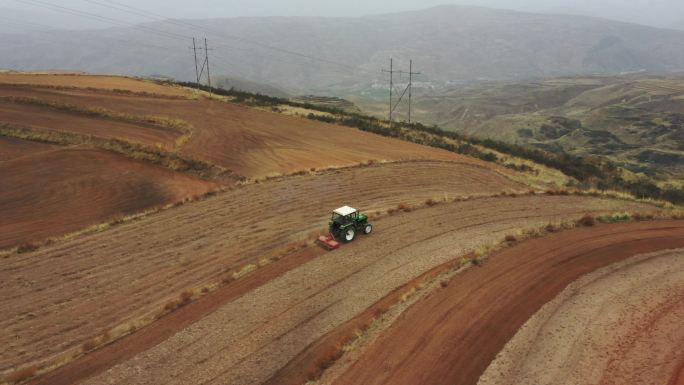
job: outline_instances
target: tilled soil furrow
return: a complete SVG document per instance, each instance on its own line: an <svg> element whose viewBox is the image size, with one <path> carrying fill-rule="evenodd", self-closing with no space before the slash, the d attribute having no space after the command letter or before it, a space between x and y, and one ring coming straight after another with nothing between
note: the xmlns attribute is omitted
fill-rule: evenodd
<svg viewBox="0 0 684 385"><path fill-rule="evenodd" d="M263 382L307 346L332 329L358 314L390 291L433 267L451 259L482 243L499 241L510 229L543 224L562 218L578 217L587 212L609 211L625 203L598 199L579 199L575 197L543 197L483 199L417 211L383 219L378 222L378 232L306 264L224 306L209 316L157 346L86 382L95 384L107 381L135 384L149 383L182 384L210 383L253 384ZM420 223L421 231L402 232L398 237L395 229L405 228L406 223ZM139 365L146 365L145 374L130 370ZM174 367L168 367L170 350L174 352ZM331 303L337 304L323 312L319 311ZM505 213L498 216L501 207Z"/></svg>
<svg viewBox="0 0 684 385"><path fill-rule="evenodd" d="M3 263L0 292L6 299L4 306L6 316L1 325L10 328L18 339L13 339L14 345L0 353L0 368L59 353L55 346L77 346L89 338L136 317L161 308L167 301L176 300L184 289L218 281L224 272L271 257L274 250L304 239L311 232L323 228L331 207L345 203L356 205L363 209L386 209L401 201L414 205L445 194L452 196L467 195L475 191L485 194L497 193L503 189L523 189L520 185L490 171L491 184L479 185L475 182L464 185L453 175L488 174L485 169L465 164L434 161L393 163L372 167L339 170L319 175L305 175L240 187L206 200L179 207L109 229L103 233L84 236L31 253L12 256ZM362 184L372 195L358 197L355 189ZM29 342L27 330L41 343ZM395 180L388 185L385 175L392 175ZM82 328L73 329L68 326L76 321ZM19 360L18 351L25 351Z"/></svg>
<svg viewBox="0 0 684 385"><path fill-rule="evenodd" d="M482 268L472 269L455 277L445 289L433 293L412 307L372 345L334 382L341 384L357 383L370 384L434 384L447 382L461 384L475 384L484 369L522 323L537 309L576 278L593 270L642 252L684 246L684 222L664 222L637 223L573 230L542 239L527 242L494 255Z"/></svg>

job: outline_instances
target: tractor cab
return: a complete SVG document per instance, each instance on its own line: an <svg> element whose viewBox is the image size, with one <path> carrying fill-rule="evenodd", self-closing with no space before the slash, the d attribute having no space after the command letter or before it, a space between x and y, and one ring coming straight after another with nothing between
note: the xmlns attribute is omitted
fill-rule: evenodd
<svg viewBox="0 0 684 385"><path fill-rule="evenodd" d="M347 206L343 206L333 211L329 225L330 233L334 238L343 242L351 242L359 231L368 234L372 231L372 225L368 221L367 215L360 213L354 208Z"/></svg>
<svg viewBox="0 0 684 385"><path fill-rule="evenodd" d="M357 220L358 216L358 210L348 206L344 206L332 211L331 223L334 223L340 225L345 225L349 223Z"/></svg>

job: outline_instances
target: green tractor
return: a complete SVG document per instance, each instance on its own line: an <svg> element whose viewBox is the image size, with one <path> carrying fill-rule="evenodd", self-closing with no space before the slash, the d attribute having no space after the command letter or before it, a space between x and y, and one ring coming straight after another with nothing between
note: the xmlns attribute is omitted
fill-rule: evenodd
<svg viewBox="0 0 684 385"><path fill-rule="evenodd" d="M329 222L329 236L320 236L318 240L323 247L330 249L337 249L340 245L339 241L345 243L353 241L358 233L371 234L373 227L368 221L368 216L349 206L343 206L333 211L331 219Z"/></svg>

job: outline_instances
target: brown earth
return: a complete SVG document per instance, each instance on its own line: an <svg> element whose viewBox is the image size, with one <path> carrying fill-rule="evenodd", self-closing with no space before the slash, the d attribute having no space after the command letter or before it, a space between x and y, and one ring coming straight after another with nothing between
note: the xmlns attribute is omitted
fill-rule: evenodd
<svg viewBox="0 0 684 385"><path fill-rule="evenodd" d="M53 150L59 147L53 145L29 141L8 137L0 137L0 162L9 160L41 152Z"/></svg>
<svg viewBox="0 0 684 385"><path fill-rule="evenodd" d="M526 242L496 254L480 268L474 268L455 276L446 288L432 293L412 307L370 346L350 368L335 380L334 384L475 384L496 355L531 316L572 282L583 275L634 255L666 249L684 247L684 221L660 221L624 224L578 229Z"/></svg>
<svg viewBox="0 0 684 385"><path fill-rule="evenodd" d="M564 218L576 218L587 212L613 211L619 209L652 209L642 206L607 200L572 197L535 196L512 198L488 198L442 205L393 216L376 221L376 230L370 238L361 239L334 252L325 254L290 271L222 306L214 312L155 346L86 381L91 384L114 383L139 384L257 384L267 380L305 348L341 324L354 317L398 287L427 271L458 256L483 243L499 241L506 234L526 226L537 226ZM79 378L67 377L61 381L50 378L50 384L75 383ZM308 210L291 210L304 213ZM136 343L133 335L130 343Z"/></svg>
<svg viewBox="0 0 684 385"><path fill-rule="evenodd" d="M507 173L511 171L487 163L446 151L368 133L355 129L251 108L201 97L196 100L159 98L151 96L129 95L97 92L89 90L57 90L4 84L0 81L0 96L25 97L92 108L102 108L133 116L156 115L185 121L193 126L193 135L181 150L181 154L225 167L245 177L258 177L326 167L351 165L370 160L391 160L432 159L468 162L498 169ZM61 113L59 127L49 117L49 113L27 117L32 125L55 129L63 129L71 125L70 120ZM127 140L126 129L119 128L117 135ZM121 88L128 84L127 78L122 78ZM19 116L12 122L22 124L22 120ZM78 114L69 114L75 119ZM0 80L7 75L0 74ZM15 79L4 79L9 82Z"/></svg>
<svg viewBox="0 0 684 385"><path fill-rule="evenodd" d="M47 87L62 87L88 89L87 88L106 90L123 90L133 92L148 93L168 96L187 97L191 93L182 88L163 86L150 81L118 76L100 75L70 74L57 73L55 74L40 74L9 72L0 73L0 84L33 85Z"/></svg>
<svg viewBox="0 0 684 385"><path fill-rule="evenodd" d="M644 385L656 384L667 385L676 380L680 365L684 364L684 260L683 249L636 256L595 271L572 283L555 298L540 309L518 332L480 378L478 385L537 384L542 385L561 384Z"/></svg>
<svg viewBox="0 0 684 385"><path fill-rule="evenodd" d="M94 136L107 139L122 138L130 142L153 146L159 145L170 151L174 148L175 139L182 135L181 132L149 125L135 124L93 117L89 117L50 108L16 104L0 99L0 122L32 128L45 129Z"/></svg>
<svg viewBox="0 0 684 385"><path fill-rule="evenodd" d="M672 379L668 385L684 385L684 363L682 363L679 368L679 370Z"/></svg>
<svg viewBox="0 0 684 385"><path fill-rule="evenodd" d="M11 247L23 243L43 240L48 237L79 230L88 225L107 221L116 215L133 213L157 206L162 206L188 197L202 194L218 187L215 183L176 173L160 167L128 159L105 151L85 149L57 149L49 150L50 146L8 139L0 143L10 143L15 150L29 148L26 155L10 160L0 162L0 213L0 249ZM35 148L43 152L34 152Z"/></svg>
<svg viewBox="0 0 684 385"><path fill-rule="evenodd" d="M21 97L82 107L99 108L120 113L130 117L159 116L190 123L193 133L188 143L179 150L182 156L210 161L245 176L254 177L334 166L355 164L373 159L443 159L489 167L503 174L511 174L508 170L444 151L362 132L358 130L301 119L206 99L170 98L165 96L180 94L190 97L192 92L129 78L59 74L47 75L4 73L0 75L0 97ZM42 165L53 160L49 155L33 158L32 177L46 175L43 169L53 172L45 180L32 180L27 188L45 185L44 192L52 195L44 204L32 207L34 193L29 188L26 200L18 195L2 196L2 192L16 194L17 185L6 185L0 193L0 200L12 208L2 223L13 226L12 230L0 235L0 248L31 240L39 240L46 235L61 235L122 211L144 210L173 198L185 198L182 192L194 193L195 188L180 189L174 194L167 194L168 187L155 185L154 178L143 181L137 187L133 181L135 168L126 173L122 166L138 164L130 161L116 162L117 175L128 175L128 181L118 187L106 183L98 190L98 183L88 183L87 192L93 197L81 197L68 181L58 184L66 174L75 172L96 173L95 169L102 159L87 160L85 154L102 154L98 152L68 152L57 164L67 172L63 175L52 165ZM19 104L0 99L0 122L17 126L89 135L107 139L114 138L150 146L163 146L167 151L175 150L180 133L176 130L87 115L43 106ZM1 161L13 158L29 150L27 142L5 137L0 141ZM55 214L69 212L78 207L78 215L64 215L60 222L35 214L49 206L52 202L57 202L65 208ZM26 160L19 164L22 168L9 172L14 165L6 164L0 171L0 179L11 181L30 164ZM115 191L123 192L130 189L135 192L122 201L124 194L115 202L107 202L107 195ZM126 93L122 91L147 92L143 94ZM78 161L83 164L69 164L69 160ZM44 145L34 144L33 151ZM191 180L179 175L177 180ZM33 232L31 225L41 230ZM165 195L161 200L154 195Z"/></svg>
<svg viewBox="0 0 684 385"><path fill-rule="evenodd" d="M80 346L86 340L106 330L156 310L188 288L197 288L220 280L225 273L270 258L274 252L307 239L310 232L324 228L331 207L346 203L370 212L395 207L402 202L413 204L423 203L426 199L460 195L493 194L503 189L513 190L524 187L488 170L470 165L442 162L408 162L370 167L336 170L317 175L305 175L238 187L213 198L165 211L138 221L32 253L14 256L4 261L0 274L0 295L4 295L3 312L7 315L0 324L15 336L0 353L0 369L46 357ZM359 194L359 186L363 186L363 194ZM54 263L55 258L61 258L59 264Z"/></svg>

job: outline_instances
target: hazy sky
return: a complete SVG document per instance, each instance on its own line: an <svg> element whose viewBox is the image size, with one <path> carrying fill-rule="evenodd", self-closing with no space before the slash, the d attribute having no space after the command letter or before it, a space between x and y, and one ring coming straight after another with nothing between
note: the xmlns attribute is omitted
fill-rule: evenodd
<svg viewBox="0 0 684 385"><path fill-rule="evenodd" d="M89 28L108 27L112 24L86 17L71 15L63 8L61 13L46 9L46 4L52 4L118 20L130 22L142 22L150 19L115 10L122 4L174 18L196 18L250 16L354 16L420 9L443 4L468 4L536 12L567 13L588 15L663 27L679 27L684 29L684 0L678 0L347 0L343 1L317 0L201 0L194 1L180 0L0 0L0 27L4 23L7 28L19 27L20 22L31 22L69 28ZM10 19L16 20L13 25Z"/></svg>

